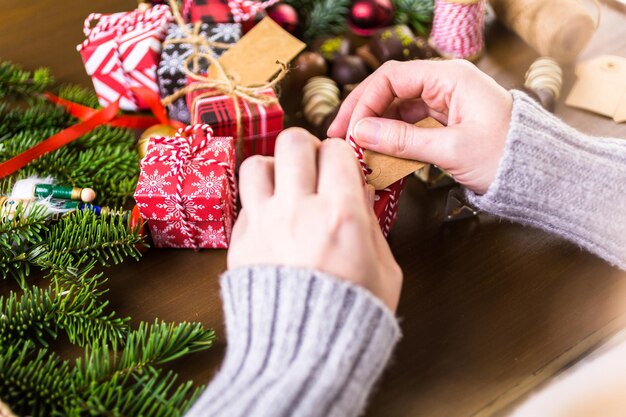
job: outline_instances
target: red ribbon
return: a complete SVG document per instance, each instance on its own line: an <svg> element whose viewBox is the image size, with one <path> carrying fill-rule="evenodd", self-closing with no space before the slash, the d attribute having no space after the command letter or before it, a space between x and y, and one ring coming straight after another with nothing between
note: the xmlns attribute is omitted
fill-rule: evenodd
<svg viewBox="0 0 626 417"><path fill-rule="evenodd" d="M186 126L182 123L169 119L165 109L161 103L160 98L150 89L143 87L131 87L133 93L144 101L150 108L154 116L120 115L107 123L111 126L135 129L146 129L156 124L170 125L177 129ZM98 111L97 110L68 100L63 99L47 91L44 95L52 102L64 106L71 115L81 120L83 120Z"/></svg>
<svg viewBox="0 0 626 417"><path fill-rule="evenodd" d="M96 127L105 123L113 119L117 114L119 110L118 102L115 102L103 109L93 112L81 122L61 131L36 145L24 152L4 162L0 163L0 178L4 178L22 168L34 160L48 153L58 149L64 146L90 131Z"/></svg>
<svg viewBox="0 0 626 417"><path fill-rule="evenodd" d="M132 88L133 93L142 99L151 109L155 117L149 116L134 116L128 115L118 116L119 106L117 101L102 109L98 110L63 99L49 92L44 95L52 102L64 106L71 115L82 121L61 131L39 143L28 150L0 164L0 178L4 178L22 168L31 162L50 152L54 151L66 145L99 126L105 124L112 126L139 129L145 129L156 124L163 124L170 125L177 129L186 126L178 121L170 120L157 94L145 87Z"/></svg>

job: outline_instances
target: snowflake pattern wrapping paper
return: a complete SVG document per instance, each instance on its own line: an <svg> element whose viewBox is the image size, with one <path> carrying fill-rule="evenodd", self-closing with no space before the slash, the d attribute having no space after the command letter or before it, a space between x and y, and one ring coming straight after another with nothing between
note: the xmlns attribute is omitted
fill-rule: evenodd
<svg viewBox="0 0 626 417"><path fill-rule="evenodd" d="M236 207L236 198L234 142L232 137L217 137L210 134L199 134L197 125L179 130L176 137L151 137L146 156L141 163L141 171L134 196L141 215L148 223L154 245L159 248L228 248ZM179 134L185 129L193 133L187 137ZM210 131L210 127L204 126Z"/></svg>
<svg viewBox="0 0 626 417"><path fill-rule="evenodd" d="M231 96L206 94L210 91L199 89L187 93L187 103L191 111L192 123L203 123L211 125L216 135L221 136L233 136L237 142L238 157L242 160L253 155L273 156L277 136L283 130L284 111L278 102L267 105L249 102L241 98L237 98L241 111L241 121L242 133L239 139L237 133L237 118L234 100ZM263 95L275 98L276 94L272 88L261 91Z"/></svg>
<svg viewBox="0 0 626 417"><path fill-rule="evenodd" d="M148 105L130 91L131 87L145 87L158 94L157 76L156 72L160 57L161 47L167 26L173 19L170 9L165 5L157 5L145 11L137 10L109 15L94 13L90 14L85 21L84 32L87 37L83 43L77 46L83 60L87 73L91 78L100 103L105 106L119 99L120 108L127 111L148 110Z"/></svg>
<svg viewBox="0 0 626 417"><path fill-rule="evenodd" d="M189 38L188 34L194 32L194 25L188 24L186 28L182 28L176 24L170 24L164 43L158 70L157 69L160 93L162 98L166 97L185 87L187 83L187 77L183 68L185 59L195 52L210 54L217 58L227 50L214 47L210 49L204 46L179 41ZM233 44L240 40L241 34L241 24L232 23L210 24L204 23L200 25L198 35L210 42ZM190 124L190 114L184 96L168 105L169 118ZM197 71L207 71L208 63L204 60L199 60Z"/></svg>

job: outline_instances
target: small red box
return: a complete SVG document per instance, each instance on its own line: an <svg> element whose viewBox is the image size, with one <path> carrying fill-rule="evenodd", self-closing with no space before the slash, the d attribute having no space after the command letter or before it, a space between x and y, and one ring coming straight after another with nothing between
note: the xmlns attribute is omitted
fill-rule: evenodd
<svg viewBox="0 0 626 417"><path fill-rule="evenodd" d="M232 137L215 137L210 134L210 127L195 125L180 129L175 137L157 137L151 138L145 158L141 162L141 170L134 196L141 215L148 223L155 246L161 248L228 248L236 207L236 196L234 142Z"/></svg>
<svg viewBox="0 0 626 417"><path fill-rule="evenodd" d="M190 12L191 22L201 21L205 23L231 23L235 21L229 4L229 0L193 0L190 5L189 10Z"/></svg>
<svg viewBox="0 0 626 417"><path fill-rule="evenodd" d="M274 156L276 138L283 129L284 111L278 102L267 105L252 103L240 98L238 100L241 112L242 138L237 138L237 119L234 99L225 95L204 96L207 90L198 90L187 93L188 106L191 112L191 123L201 123L211 125L216 136L231 136L241 141L242 160L253 155ZM276 99L275 91L270 88L260 93Z"/></svg>

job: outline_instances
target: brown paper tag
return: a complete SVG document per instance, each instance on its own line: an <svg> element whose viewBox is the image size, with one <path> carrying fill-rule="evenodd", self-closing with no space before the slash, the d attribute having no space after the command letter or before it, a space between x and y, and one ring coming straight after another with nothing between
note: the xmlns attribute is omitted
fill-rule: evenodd
<svg viewBox="0 0 626 417"><path fill-rule="evenodd" d="M364 160L371 173L366 176L367 182L373 186L377 191L385 188L415 171L425 166L427 164L422 162L385 155L371 150L364 150ZM416 127L429 128L440 128L444 126L433 118L428 117L416 123Z"/></svg>
<svg viewBox="0 0 626 417"><path fill-rule="evenodd" d="M618 123L626 121L626 58L608 55L603 55L577 64L576 69L577 80L566 100L567 105L591 111L612 118Z"/></svg>
<svg viewBox="0 0 626 417"><path fill-rule="evenodd" d="M276 61L288 63L307 46L283 29L270 18L266 17L257 24L232 47L225 52L219 59L227 74L233 78L238 85L251 86L267 83L277 73L280 68ZM215 68L210 67L208 73L209 78L215 78L217 74Z"/></svg>

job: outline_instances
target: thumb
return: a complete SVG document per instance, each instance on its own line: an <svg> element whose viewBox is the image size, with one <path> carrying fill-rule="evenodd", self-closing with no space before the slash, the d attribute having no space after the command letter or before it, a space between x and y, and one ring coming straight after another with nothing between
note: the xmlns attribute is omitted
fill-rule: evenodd
<svg viewBox="0 0 626 417"><path fill-rule="evenodd" d="M405 122L391 119L372 117L368 117L360 120L355 126L353 133L355 140L361 147L401 158L417 160L438 165L443 167L448 165L459 132L454 127L436 128L421 128Z"/></svg>

